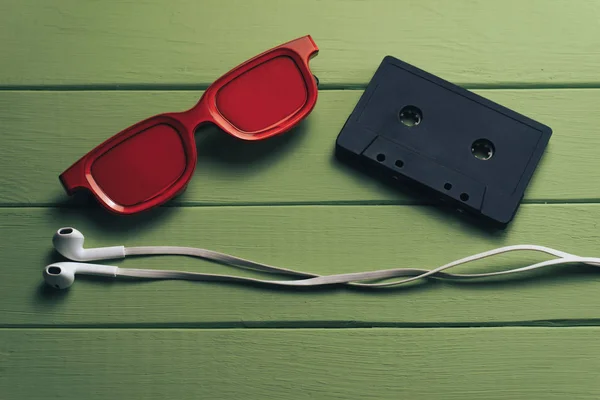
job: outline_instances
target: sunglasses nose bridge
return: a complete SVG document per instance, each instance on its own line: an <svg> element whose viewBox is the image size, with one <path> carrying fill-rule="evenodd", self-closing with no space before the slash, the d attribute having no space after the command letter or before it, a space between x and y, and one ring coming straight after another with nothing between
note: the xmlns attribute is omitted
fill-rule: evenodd
<svg viewBox="0 0 600 400"><path fill-rule="evenodd" d="M204 94L199 101L195 105L189 109L184 111L173 113L170 114L178 120L193 134L194 132L199 126L211 121L212 119L209 108L207 106Z"/></svg>

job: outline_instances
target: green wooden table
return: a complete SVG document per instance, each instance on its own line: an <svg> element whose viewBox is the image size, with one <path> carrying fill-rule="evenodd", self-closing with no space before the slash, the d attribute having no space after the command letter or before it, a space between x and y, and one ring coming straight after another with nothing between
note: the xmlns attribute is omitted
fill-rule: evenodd
<svg viewBox="0 0 600 400"><path fill-rule="evenodd" d="M80 279L67 293L48 290L42 283L41 268L59 258L52 250L51 235L61 226L75 226L88 236L86 246L129 245L173 245L203 247L263 262L325 274L405 266L430 268L473 253L509 244L535 243L587 256L599 256L600 142L600 3L592 1L470 1L300 0L290 1L146 0L142 1L8 0L0 1L0 227L2 246L0 292L0 399L390 399L600 399L600 275L589 270L562 268L484 284L427 283L386 291L363 291L344 288L298 291L215 283L169 282L135 283ZM332 157L335 138L382 58L388 53L550 125L555 132L514 222L502 233L490 234L342 166ZM56 176L93 146L129 125L155 113L188 109L214 79L239 63L275 45L310 33L322 51L310 64L321 83L318 105L301 126L283 137L250 145L207 130L200 132L199 159L195 176L184 194L154 212L129 218L110 216L92 202L67 199ZM247 272L184 257L131 258L116 265L253 275ZM467 268L472 271L488 271L540 259L529 255L524 258L507 257Z"/></svg>

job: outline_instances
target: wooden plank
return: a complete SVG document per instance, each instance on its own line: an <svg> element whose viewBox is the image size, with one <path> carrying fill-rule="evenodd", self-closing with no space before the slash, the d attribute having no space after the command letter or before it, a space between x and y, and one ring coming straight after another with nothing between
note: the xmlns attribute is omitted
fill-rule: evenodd
<svg viewBox="0 0 600 400"><path fill-rule="evenodd" d="M60 208L0 208L0 238L3 244L1 269L6 277L0 281L0 324L5 327L24 326L199 326L203 327L276 326L383 326L541 324L563 321L567 324L597 321L600 277L595 269L571 266L487 282L473 283L426 282L384 290L359 290L341 287L301 290L232 284L165 281L153 282L107 281L80 277L69 291L59 292L43 285L42 268L51 262L63 259L54 254L51 243L52 234L62 226L75 226L87 236L86 247L110 246L169 245L201 247L275 265L323 274L343 273L398 267L432 268L462 257L501 246L526 243L546 245L584 256L598 256L598 235L597 222L600 218L600 205L525 205L507 232L487 233L429 207L401 206L332 206L165 208L151 217L113 218L104 213ZM137 258L103 262L133 268L160 268L271 277L190 258L170 256ZM511 257L501 257L457 270L488 271L527 265L547 258L527 253Z"/></svg>
<svg viewBox="0 0 600 400"><path fill-rule="evenodd" d="M581 85L599 84L598 76L600 27L597 22L600 3L585 0L553 1L551 6L544 0L490 2L485 0L452 2L433 0L406 3L381 0L346 1L342 0L281 2L277 0L230 1L225 6L221 0L196 0L96 1L63 0L48 2L32 0L8 0L0 3L0 35L3 43L1 85L95 85L178 84L207 85L241 62L280 43L308 34L313 36L322 51L313 63L314 71L325 85L365 85L384 56L390 54L456 83L467 85Z"/></svg>
<svg viewBox="0 0 600 400"><path fill-rule="evenodd" d="M600 395L600 383L596 377L600 362L599 327L583 328L415 329L271 330L128 330L112 329L72 330L54 329L32 330L13 329L0 331L1 366L0 393L6 399L44 399L56 397L67 399L143 398L148 399L319 399L476 399L505 400L518 398L537 399L597 399Z"/></svg>
<svg viewBox="0 0 600 400"><path fill-rule="evenodd" d="M411 203L423 201L386 186L339 163L333 156L335 139L359 97L361 91L326 91L321 93L317 108L300 127L284 136L257 143L241 142L214 129L200 130L197 134L200 154L195 174L185 194L169 203L174 205L223 204L320 203ZM3 122L0 143L4 156L0 158L0 204L25 204L44 205L64 203L67 198L57 176L72 163L102 141L133 123L162 111L185 109L197 100L199 92L0 92L0 118ZM597 155L600 139L596 132L600 122L597 105L600 101L600 90L483 90L477 92L548 124L555 130L549 146L526 194L525 202L586 200L595 201L600 198L600 186L591 184L600 178L600 159Z"/></svg>

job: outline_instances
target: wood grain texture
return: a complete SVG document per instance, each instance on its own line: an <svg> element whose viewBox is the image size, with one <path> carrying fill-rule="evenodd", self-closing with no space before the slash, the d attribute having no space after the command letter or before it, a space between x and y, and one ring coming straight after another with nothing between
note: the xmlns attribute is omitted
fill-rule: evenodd
<svg viewBox="0 0 600 400"><path fill-rule="evenodd" d="M151 282L109 281L79 277L70 291L56 291L43 285L42 268L51 262L64 259L54 254L51 242L52 234L62 226L75 226L87 236L86 247L110 246L169 245L201 247L275 265L326 274L399 267L432 268L462 257L505 245L529 243L545 245L584 256L598 256L600 205L524 205L511 228L504 232L487 233L431 207L401 206L330 206L165 208L154 214L124 219L109 217L105 213L86 210L47 208L0 208L0 235L5 243L0 268L9 278L0 280L0 324L5 327L24 326L100 326L133 327L187 326L200 327L300 327L543 324L597 324L600 276L596 269L572 266L477 283L426 282L384 290L359 290L347 288L287 289L232 284L165 281ZM270 277L185 257L170 256L134 258L103 263L134 268L159 268ZM547 258L525 253L510 257L500 257L478 264L461 267L458 271L489 271L521 266Z"/></svg>
<svg viewBox="0 0 600 400"><path fill-rule="evenodd" d="M207 0L86 1L66 0L47 2L31 0L10 0L0 3L0 36L3 42L1 85L100 85L179 84L206 85L243 61L278 44L310 33L322 50L311 66L324 85L365 85L385 55L392 55L456 83L470 85L598 85L600 27L597 22L600 3L583 0L558 0L551 3L541 0L491 2L484 0L449 2L441 0L412 1L364 0L347 1L343 0L284 2L273 0L235 1Z"/></svg>
<svg viewBox="0 0 600 400"><path fill-rule="evenodd" d="M335 140L362 91L323 91L315 111L296 129L280 137L257 143L241 142L215 129L202 129L197 132L199 159L195 174L185 193L169 205L308 203L418 203L424 200L391 188L339 163L333 156ZM1 147L3 155L0 159L0 204L20 204L49 205L66 202L67 197L57 178L61 172L95 146L133 123L160 112L186 109L195 103L200 92L0 92ZM600 120L596 105L600 102L600 90L482 90L478 93L550 125L554 131L553 137L526 193L525 202L564 201L597 201L600 197L600 186L594 184L600 177L600 159L597 154L600 138L596 133Z"/></svg>
<svg viewBox="0 0 600 400"><path fill-rule="evenodd" d="M421 329L267 330L39 330L0 330L0 395L7 399L46 399L51 398L80 399L133 398L156 399L336 399L483 399L495 400L522 399L597 399L600 395L597 372L600 367L600 328Z"/></svg>

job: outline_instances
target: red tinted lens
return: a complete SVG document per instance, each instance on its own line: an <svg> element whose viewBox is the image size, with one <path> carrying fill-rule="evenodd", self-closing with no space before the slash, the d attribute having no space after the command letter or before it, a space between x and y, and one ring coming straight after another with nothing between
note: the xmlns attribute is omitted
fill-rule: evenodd
<svg viewBox="0 0 600 400"><path fill-rule="evenodd" d="M297 112L307 102L307 88L300 70L292 58L285 56L280 56L259 65L238 77L221 88L217 94L216 99L217 106L221 114L235 126L242 131L251 132L259 131L279 122Z"/></svg>
<svg viewBox="0 0 600 400"><path fill-rule="evenodd" d="M125 206L129 206L141 203L159 194L173 184L183 174L186 164L186 157L182 140L180 136L174 128L165 124L158 124L142 131L121 143L98 158L91 167L92 176L101 189L115 202Z"/></svg>

